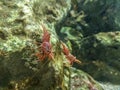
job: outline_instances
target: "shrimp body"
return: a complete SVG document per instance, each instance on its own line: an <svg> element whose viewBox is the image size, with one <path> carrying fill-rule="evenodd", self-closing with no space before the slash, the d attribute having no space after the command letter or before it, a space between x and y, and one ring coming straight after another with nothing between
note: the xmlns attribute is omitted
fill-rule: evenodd
<svg viewBox="0 0 120 90"><path fill-rule="evenodd" d="M80 64L82 62L80 61L77 59L76 58L76 57L72 55L67 47L64 43L62 43L63 51L63 52L70 64L71 65L75 62Z"/></svg>
<svg viewBox="0 0 120 90"><path fill-rule="evenodd" d="M38 50L39 52L35 54L38 58L39 60L40 61L41 61L47 58L49 59L53 59L54 57L52 50L52 47L50 41L50 34L43 25L42 28L43 26L43 31L42 42L39 47Z"/></svg>

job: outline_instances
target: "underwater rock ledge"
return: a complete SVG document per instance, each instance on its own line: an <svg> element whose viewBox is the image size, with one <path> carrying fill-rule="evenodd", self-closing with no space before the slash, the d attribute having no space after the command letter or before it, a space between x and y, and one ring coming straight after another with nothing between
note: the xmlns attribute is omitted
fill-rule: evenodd
<svg viewBox="0 0 120 90"><path fill-rule="evenodd" d="M0 39L1 43L0 44L0 74L1 72L0 79L0 89L3 90L75 90L79 89L86 90L103 90L99 83L97 82L91 77L87 74L82 71L74 69L73 69L69 66L64 66L64 61L66 61L66 59L62 52L60 42L58 38L54 28L55 24L61 20L66 14L67 16L67 11L70 10L71 6L71 1L69 0L60 0L57 2L58 0L10 0L12 1L1 0L0 3L0 17L1 21L0 22ZM52 47L54 55L54 60L48 60L46 59L43 61L38 62L37 60L38 58L34 55L39 51L36 42L41 43L41 39L43 35L43 30L41 25L44 25L50 34L51 35L50 40L50 42L53 47ZM79 79L78 83L75 81Z"/></svg>
<svg viewBox="0 0 120 90"><path fill-rule="evenodd" d="M120 84L120 53L119 55L120 49L120 32L118 31L114 31L116 32L103 32L90 36L86 38L83 38L85 39L81 42L81 46L80 49L82 52L81 51L81 56L84 60L84 63L88 63L87 64L82 66L81 68L87 72L91 75L97 80L105 82L110 82L114 84ZM86 67L88 66L89 68Z"/></svg>

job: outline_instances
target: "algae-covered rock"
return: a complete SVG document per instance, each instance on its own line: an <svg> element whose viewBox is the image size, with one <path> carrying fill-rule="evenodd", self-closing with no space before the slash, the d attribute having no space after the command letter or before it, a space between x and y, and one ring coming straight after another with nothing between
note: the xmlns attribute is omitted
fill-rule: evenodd
<svg viewBox="0 0 120 90"><path fill-rule="evenodd" d="M120 11L119 5L120 7L120 1L118 0L76 0L78 4L78 9L76 10L81 11L83 11L85 13L86 17L84 19L87 24L87 26L83 25L82 27L84 31L84 35L87 36L101 32L115 31L119 31L120 28L119 23L120 25L119 19L118 17L120 16L119 9Z"/></svg>
<svg viewBox="0 0 120 90"><path fill-rule="evenodd" d="M69 0L16 0L11 0L9 1L5 0L1 0L0 3L0 74L0 89L3 90L69 90L72 88L70 81L72 73L74 73L69 66L64 66L64 61L66 61L66 59L62 52L62 50L61 43L56 34L57 28L55 30L55 26L57 26L59 22L61 22L63 18L67 16L67 14L71 7L71 1ZM41 49L39 51L39 44L43 43L42 39L44 31L45 28L50 36L50 42L49 42L52 48L51 54L52 53L54 54L54 58L51 59L53 60L49 60L49 58L45 58L43 61L39 60L37 60L39 56L37 57L36 53L43 55ZM90 82L84 81L85 88L93 88L90 86L94 86L97 82ZM99 84L98 86L95 85L95 88L99 90L103 89L99 89ZM89 77L87 74L85 78ZM80 72L81 74L84 72Z"/></svg>
<svg viewBox="0 0 120 90"><path fill-rule="evenodd" d="M95 77L95 79L102 81L110 81L110 82L119 84L120 79L119 76L120 74L119 69L119 60L120 56L119 54L120 50L119 47L120 43L119 40L120 32L119 34L120 28L120 18L119 20L120 12L119 14L120 8L120 1L118 0L72 0L72 7L68 15L64 21L64 27L61 28L63 29L60 29L59 35L61 39L63 39L70 48L71 49L73 54L77 56L77 58L78 58L83 61L83 62L82 66L79 66L75 65L76 67L81 68L86 71L88 72Z"/></svg>
<svg viewBox="0 0 120 90"><path fill-rule="evenodd" d="M59 88L61 87L56 85L62 83L61 77L59 75L61 72L62 68L63 68L61 63L58 63L61 65L56 65L55 62L48 63L48 61L43 63L37 61L37 58L33 55L35 54L37 50L36 41L40 41L42 37L43 33L41 25L43 24L49 31L50 30L51 34L51 42L53 45L57 45L58 39L54 37L57 37L55 33L54 24L60 21L70 8L70 0L65 1L61 0L60 1L56 3L56 0L43 1L35 0L30 1L28 0L24 1L24 0L21 1L17 0L6 1L2 0L1 2L0 0L0 20L1 18L0 25L0 42L1 40L0 47L0 73L2 73L0 77L0 87L2 88L3 86L8 89L18 89L18 86L20 90L22 89L25 90L25 89L32 90L34 89L39 90L45 90ZM58 81L55 79L61 79L57 83L54 81ZM52 28L48 29L49 28L47 27ZM53 65L55 64L56 66Z"/></svg>
<svg viewBox="0 0 120 90"><path fill-rule="evenodd" d="M120 83L120 66L119 68L120 64L120 53L119 55L120 49L120 32L118 31L115 32L101 33L85 38L81 43L80 51L81 49L82 53L81 51L81 57L83 57L85 62L89 64L87 64L84 66L84 69L92 75L94 75L92 76L98 80L105 81L109 81L115 83ZM88 68L85 66L88 65L89 68Z"/></svg>
<svg viewBox="0 0 120 90"><path fill-rule="evenodd" d="M98 82L97 82L90 76L86 73L80 70L74 69L76 68L71 68L71 80L70 78L71 82L70 80L71 89L69 90L103 90L103 89L99 84Z"/></svg>

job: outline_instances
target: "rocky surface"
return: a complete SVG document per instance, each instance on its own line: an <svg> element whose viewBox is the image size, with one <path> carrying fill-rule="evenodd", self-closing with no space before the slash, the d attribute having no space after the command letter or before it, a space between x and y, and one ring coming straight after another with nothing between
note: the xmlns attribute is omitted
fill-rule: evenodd
<svg viewBox="0 0 120 90"><path fill-rule="evenodd" d="M3 90L33 90L69 90L74 87L74 83L72 82L77 78L73 76L75 72L68 66L64 66L63 62L67 60L66 59L62 52L59 40L57 36L56 31L60 28L56 29L59 24L63 19L63 18L67 16L67 12L70 10L71 6L71 1L69 0L63 1L65 0L11 0L9 1L5 0L1 0L0 3L0 56L0 89ZM43 62L39 62L37 61L37 57L34 56L37 51L38 46L37 48L36 42L40 42L43 34L43 30L41 25L44 25L48 31L51 35L50 43L51 43L53 47L52 48L54 55L54 60L44 60ZM81 71L77 70L76 69L77 73L74 75L78 75L79 79L84 83L80 83L80 88L88 90L94 88L98 90L102 90L102 87L87 74ZM84 77L84 80L81 78ZM70 79L73 78L73 81ZM56 26L56 28L53 27Z"/></svg>
<svg viewBox="0 0 120 90"><path fill-rule="evenodd" d="M102 89L100 83L97 83L91 76L84 72L80 70L74 68L70 68L71 72L70 78L71 76L70 82L70 86L71 86L70 90L104 90L103 87Z"/></svg>
<svg viewBox="0 0 120 90"><path fill-rule="evenodd" d="M118 84L120 80L120 70L119 72L120 68L119 66L120 60L120 53L119 55L120 49L120 32L116 31L118 32L115 32L101 33L88 37L82 41L82 43L80 49L82 51L81 53L81 57L83 57L85 62L85 58L86 59L86 63L88 63L82 68L86 69L86 71L93 75L93 77L99 80L104 81L109 81L113 83L117 83ZM89 65L89 68L85 67L88 65Z"/></svg>
<svg viewBox="0 0 120 90"><path fill-rule="evenodd" d="M120 73L119 69L120 57L119 53L120 51L119 47L120 43L120 24L119 26L120 22L119 15L120 17L119 9L120 11L119 5L120 7L120 1L118 0L110 0L112 1L106 0L74 0L73 2L74 4L70 11L68 16L65 22L64 27L60 30L63 41L67 42L67 44L70 48L71 49L73 54L77 56L78 59L82 60L83 63L82 66L78 66L75 64L76 67L86 71L96 79L101 81L110 82L115 84L120 84L120 79L119 77Z"/></svg>

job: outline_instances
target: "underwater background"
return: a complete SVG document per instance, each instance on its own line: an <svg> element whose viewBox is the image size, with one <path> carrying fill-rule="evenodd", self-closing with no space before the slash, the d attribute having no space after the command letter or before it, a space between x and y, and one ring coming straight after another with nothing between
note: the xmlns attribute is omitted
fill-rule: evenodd
<svg viewBox="0 0 120 90"><path fill-rule="evenodd" d="M120 0L0 0L0 90L120 90Z"/></svg>

